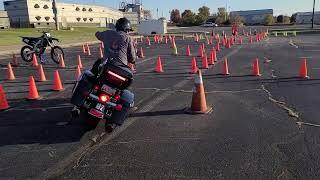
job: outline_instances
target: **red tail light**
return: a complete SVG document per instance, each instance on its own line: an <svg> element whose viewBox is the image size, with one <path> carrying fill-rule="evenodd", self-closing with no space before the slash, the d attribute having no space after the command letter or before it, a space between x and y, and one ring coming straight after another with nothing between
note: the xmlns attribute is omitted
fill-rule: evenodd
<svg viewBox="0 0 320 180"><path fill-rule="evenodd" d="M99 101L104 104L104 103L108 102L110 98L108 98L110 97L104 94L101 94L99 97Z"/></svg>
<svg viewBox="0 0 320 180"><path fill-rule="evenodd" d="M119 101L120 99L120 95L117 95L113 97L116 99L114 100Z"/></svg>
<svg viewBox="0 0 320 180"><path fill-rule="evenodd" d="M111 83L120 85L121 84L126 81L127 81L127 79L111 71L106 72L108 73L108 79Z"/></svg>
<svg viewBox="0 0 320 180"><path fill-rule="evenodd" d="M122 109L122 105L118 104L117 104L115 108L116 111L121 111Z"/></svg>

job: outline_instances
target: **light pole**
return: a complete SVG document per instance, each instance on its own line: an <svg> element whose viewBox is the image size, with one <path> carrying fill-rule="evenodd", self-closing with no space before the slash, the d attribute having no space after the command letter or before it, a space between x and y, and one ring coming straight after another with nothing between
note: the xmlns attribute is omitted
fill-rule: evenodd
<svg viewBox="0 0 320 180"><path fill-rule="evenodd" d="M315 8L315 0L314 0L313 4L313 8L312 19L312 30L314 27L314 22Z"/></svg>
<svg viewBox="0 0 320 180"><path fill-rule="evenodd" d="M59 30L60 29L58 19L58 17L57 12L58 14L57 9L56 0L53 0L52 3L52 7L54 15L55 20L55 24L56 30Z"/></svg>

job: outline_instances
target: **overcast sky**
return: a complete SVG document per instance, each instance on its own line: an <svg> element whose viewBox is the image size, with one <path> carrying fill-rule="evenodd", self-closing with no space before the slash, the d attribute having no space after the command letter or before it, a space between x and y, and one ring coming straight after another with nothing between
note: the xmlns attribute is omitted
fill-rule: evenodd
<svg viewBox="0 0 320 180"><path fill-rule="evenodd" d="M146 9L151 9L155 18L157 15L157 7L159 10L159 16L163 15L168 18L170 10L176 8L182 11L186 9L190 9L196 11L200 6L204 5L208 6L211 10L211 12L216 12L218 7L228 7L228 10L234 11L237 10L265 9L274 9L275 15L283 14L290 15L295 12L312 11L313 0L141 0ZM65 0L64 2L76 3L95 4L118 8L120 0ZM320 10L319 9L320 0L316 0L316 10ZM3 8L3 1L5 0L0 0L0 9ZM128 2L132 2L132 0L127 0ZM58 2L64 0L58 0Z"/></svg>

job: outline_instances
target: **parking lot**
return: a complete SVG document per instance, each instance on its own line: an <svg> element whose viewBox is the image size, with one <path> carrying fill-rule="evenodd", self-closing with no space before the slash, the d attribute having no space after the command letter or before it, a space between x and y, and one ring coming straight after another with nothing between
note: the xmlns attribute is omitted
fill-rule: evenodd
<svg viewBox="0 0 320 180"><path fill-rule="evenodd" d="M87 131L81 120L65 125L69 119L71 90L76 79L75 74L77 62L77 55L81 55L84 67L89 69L99 55L98 44L91 46L92 56L84 55L80 46L65 49L66 54L65 61L67 67L62 69L52 62L45 64L44 68L48 81L36 83L42 100L36 101L25 101L29 87L28 82L30 74L37 77L37 69L19 60L19 66L13 68L16 78L13 82L6 80L7 64L12 59L8 58L0 60L0 83L4 88L11 108L0 113L0 179L42 179L50 177L54 179L102 179L108 177L147 179L234 179L316 179L320 174L320 136L318 131L320 124L318 107L320 103L318 92L320 84L319 39L317 34L292 37L268 37L261 41L250 44L248 37L243 37L243 44L236 43L229 49L223 47L218 54L218 62L207 69L202 69L203 78L208 105L213 106L213 113L205 115L188 115L183 110L190 106L195 75L190 73L192 57L184 55L186 46L190 44L192 56L198 56L199 46L205 42L207 54L214 45L208 45L204 39L196 43L191 35L183 40L180 36L175 37L179 55L172 55L170 45L163 42L159 44L152 42L150 47L144 42L138 44L138 48L143 47L145 58L137 60L135 79L131 89L135 94L135 106L125 124L111 134L104 134L102 121L94 131ZM63 92L52 92L53 71L58 69L65 88ZM309 79L303 79L298 76L302 58L307 58ZM261 77L251 76L252 63L255 58L259 58ZM230 76L220 75L224 57L228 59ZM157 56L161 56L164 73L154 73ZM197 57L197 63L201 69L202 58ZM185 31L186 35L192 34L189 29ZM217 27L216 33L223 31ZM195 28L194 31L204 31Z"/></svg>

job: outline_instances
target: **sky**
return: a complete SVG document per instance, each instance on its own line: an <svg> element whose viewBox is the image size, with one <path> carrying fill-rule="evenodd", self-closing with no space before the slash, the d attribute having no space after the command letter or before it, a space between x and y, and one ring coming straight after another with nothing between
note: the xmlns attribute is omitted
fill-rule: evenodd
<svg viewBox="0 0 320 180"><path fill-rule="evenodd" d="M278 15L282 14L291 16L290 15L295 12L299 12L312 11L313 0L142 0L144 7L151 10L154 18L157 18L157 7L159 10L159 16L169 17L169 11L176 8L182 12L186 9L190 9L196 12L198 8L204 5L209 6L211 13L216 12L218 7L227 7L229 11L245 10L260 9L274 9L274 14ZM115 8L119 8L119 2L122 1L132 2L132 0L57 0L58 2L61 1L73 3L80 3L101 5ZM316 11L320 9L320 0L316 0ZM0 0L0 9L3 9L3 1L5 0Z"/></svg>

